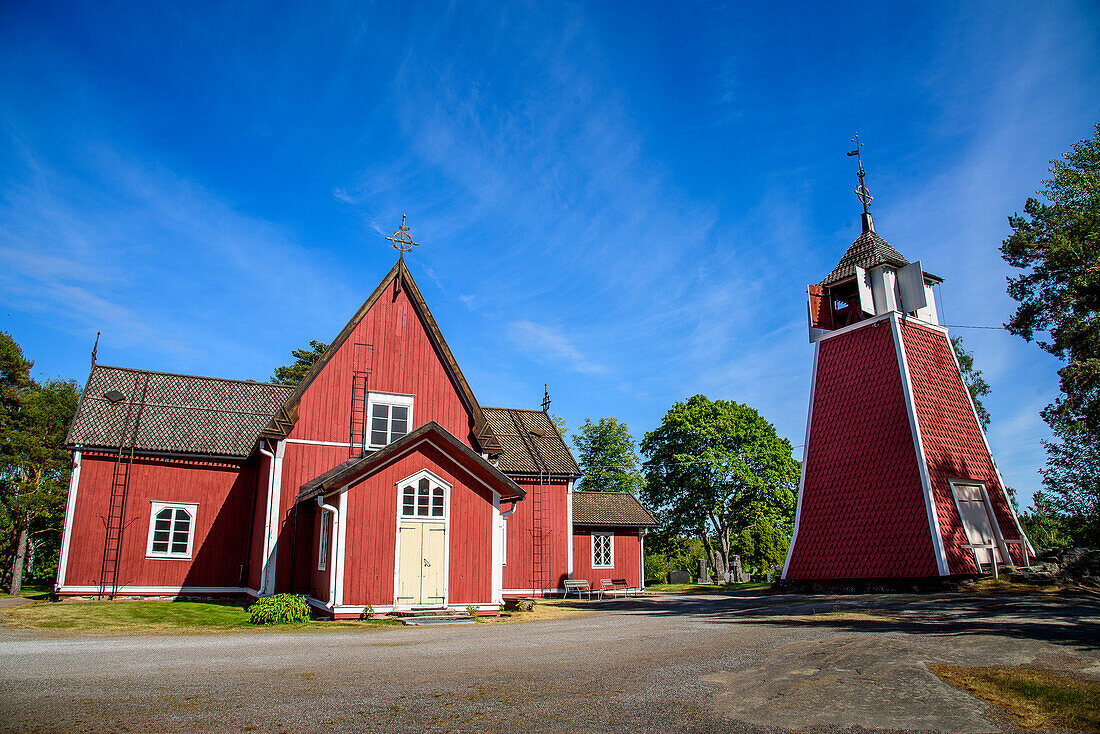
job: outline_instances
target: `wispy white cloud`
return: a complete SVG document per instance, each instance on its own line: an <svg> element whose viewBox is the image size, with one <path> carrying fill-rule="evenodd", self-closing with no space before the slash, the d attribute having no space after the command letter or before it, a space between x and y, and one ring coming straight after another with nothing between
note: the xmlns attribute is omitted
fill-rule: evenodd
<svg viewBox="0 0 1100 734"><path fill-rule="evenodd" d="M540 362L558 360L564 362L570 370L586 374L602 374L608 371L604 365L595 363L588 359L560 327L541 324L525 320L518 320L508 326L508 335L512 342L530 356Z"/></svg>

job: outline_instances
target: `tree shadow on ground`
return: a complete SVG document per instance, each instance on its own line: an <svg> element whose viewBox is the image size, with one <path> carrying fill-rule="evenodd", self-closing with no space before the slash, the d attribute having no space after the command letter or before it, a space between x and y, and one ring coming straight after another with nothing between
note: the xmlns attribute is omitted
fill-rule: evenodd
<svg viewBox="0 0 1100 734"><path fill-rule="evenodd" d="M865 634L892 633L945 636L988 635L1043 641L1096 650L1100 648L1100 596L1088 591L1070 590L1055 593L1029 594L972 594L950 593L929 594L795 595L731 594L727 596L702 596L688 595L610 599L567 603L571 607L656 616L691 616L718 624L736 624L829 629Z"/></svg>

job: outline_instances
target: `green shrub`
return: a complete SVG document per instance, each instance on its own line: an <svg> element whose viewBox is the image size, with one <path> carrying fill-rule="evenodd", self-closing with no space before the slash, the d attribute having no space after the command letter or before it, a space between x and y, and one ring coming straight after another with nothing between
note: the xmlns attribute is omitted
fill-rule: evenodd
<svg viewBox="0 0 1100 734"><path fill-rule="evenodd" d="M365 620L369 620L373 619L375 612L372 605L368 604L360 614L358 619Z"/></svg>
<svg viewBox="0 0 1100 734"><path fill-rule="evenodd" d="M480 622L481 620L476 607L472 604L466 606L466 610L469 616L476 621Z"/></svg>
<svg viewBox="0 0 1100 734"><path fill-rule="evenodd" d="M284 593L258 599L248 610L249 620L252 624L286 624L304 622L310 620L310 607L303 596Z"/></svg>

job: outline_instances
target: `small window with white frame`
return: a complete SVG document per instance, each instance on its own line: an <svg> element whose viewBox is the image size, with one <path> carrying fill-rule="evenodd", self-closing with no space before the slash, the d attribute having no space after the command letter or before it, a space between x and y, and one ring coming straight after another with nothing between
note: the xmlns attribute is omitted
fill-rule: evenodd
<svg viewBox="0 0 1100 734"><path fill-rule="evenodd" d="M407 434L412 424L414 396L390 393L370 392L368 399L368 423L369 445L373 448L380 448Z"/></svg>
<svg viewBox="0 0 1100 734"><path fill-rule="evenodd" d="M592 533L592 564L593 568L611 568L614 564L614 536L610 533Z"/></svg>
<svg viewBox="0 0 1100 734"><path fill-rule="evenodd" d="M151 508L147 550L147 558L191 559L192 553L198 504L192 503L151 502Z"/></svg>
<svg viewBox="0 0 1100 734"><path fill-rule="evenodd" d="M331 532L331 514L327 512L321 512L317 568L318 572L327 570L327 561Z"/></svg>
<svg viewBox="0 0 1100 734"><path fill-rule="evenodd" d="M425 471L418 474L400 483L400 516L405 519L436 520L444 520L446 516L446 486L437 481Z"/></svg>

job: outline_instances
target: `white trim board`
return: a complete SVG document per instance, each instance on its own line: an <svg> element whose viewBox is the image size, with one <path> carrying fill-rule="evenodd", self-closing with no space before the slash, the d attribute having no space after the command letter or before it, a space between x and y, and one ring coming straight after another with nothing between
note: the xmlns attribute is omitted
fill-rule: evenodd
<svg viewBox="0 0 1100 734"><path fill-rule="evenodd" d="M923 445L912 386L912 382L900 329L897 312L889 314L892 332L901 379L904 399L910 425L912 441L915 449L935 557L938 572L942 576L951 575L938 522L938 517L927 465L927 460Z"/></svg>
<svg viewBox="0 0 1100 734"><path fill-rule="evenodd" d="M193 586L120 586L117 591L117 595L138 594L142 595L173 594L197 594L222 593L258 595L255 591L244 587L215 587ZM97 585L89 586L80 586L75 585L59 587L58 593L80 593L99 594L101 588Z"/></svg>
<svg viewBox="0 0 1100 734"><path fill-rule="evenodd" d="M73 468L71 474L67 498L62 540L59 557L59 567L54 590L59 590L65 583L72 530L73 520L77 498L81 465L82 452L78 450L73 453Z"/></svg>
<svg viewBox="0 0 1100 734"><path fill-rule="evenodd" d="M782 573L780 579L786 579L789 566L798 535L806 472L807 459L809 452L809 444L819 359L820 346L819 342L814 344L814 354L805 434L803 448L799 487L797 496L794 528L791 542L789 546Z"/></svg>

